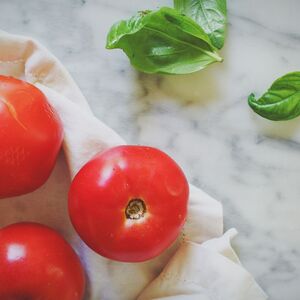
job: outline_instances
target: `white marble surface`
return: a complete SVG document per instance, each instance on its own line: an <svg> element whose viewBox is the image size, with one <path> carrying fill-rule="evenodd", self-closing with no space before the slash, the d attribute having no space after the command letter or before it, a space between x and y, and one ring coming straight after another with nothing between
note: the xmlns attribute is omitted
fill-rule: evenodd
<svg viewBox="0 0 300 300"><path fill-rule="evenodd" d="M300 69L300 17L300 0L278 0L229 0L229 27L227 41L222 53L225 60L223 64L216 64L201 72L184 76L151 76L138 73L131 68L125 55L119 51L109 51L104 49L106 33L113 22L131 15L137 10L171 4L171 0L152 1L148 0L115 1L103 0L30 0L26 1L12 0L0 0L0 28L10 32L33 36L49 48L67 67L88 99L96 115L117 131L131 143L147 144L159 147L171 154L183 167L190 180L223 203L226 227L236 227L240 233L234 244L243 263L273 300L298 300L300 293L300 184L300 118L293 121L274 123L260 119L250 111L246 99L250 92L262 93L275 78L287 72Z"/></svg>

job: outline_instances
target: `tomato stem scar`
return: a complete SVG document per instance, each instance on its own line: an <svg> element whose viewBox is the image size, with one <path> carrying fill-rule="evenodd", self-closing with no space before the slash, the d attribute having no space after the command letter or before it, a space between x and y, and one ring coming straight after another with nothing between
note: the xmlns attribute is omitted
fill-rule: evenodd
<svg viewBox="0 0 300 300"><path fill-rule="evenodd" d="M125 213L127 219L136 220L138 220L145 216L146 210L146 206L143 200L142 200L138 198L133 198L135 199L130 200L126 208Z"/></svg>

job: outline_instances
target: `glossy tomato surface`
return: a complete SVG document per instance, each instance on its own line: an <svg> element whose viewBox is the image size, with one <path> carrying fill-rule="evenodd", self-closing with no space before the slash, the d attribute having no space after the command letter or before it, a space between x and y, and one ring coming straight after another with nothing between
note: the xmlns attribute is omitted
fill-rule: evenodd
<svg viewBox="0 0 300 300"><path fill-rule="evenodd" d="M73 225L83 240L95 251L103 256L115 260L127 262L138 262L150 259L158 255L175 241L186 219L188 195L189 191L186 178L179 166L166 154L155 148L140 146L119 146L99 154L82 168L73 180L69 195L69 212Z"/></svg>
<svg viewBox="0 0 300 300"><path fill-rule="evenodd" d="M36 189L46 181L50 174L55 164L56 158L62 143L63 135L63 130L61 122L58 116L53 109L48 103L46 98L42 92L32 85L23 81L10 77L0 76L0 182L0 198L15 196L30 192Z"/></svg>
<svg viewBox="0 0 300 300"><path fill-rule="evenodd" d="M0 300L17 300L21 299L32 300L78 300L83 298L85 282L84 272L81 266L79 259L76 254L66 241L57 233L53 230L45 226L33 223L19 223L0 229Z"/></svg>

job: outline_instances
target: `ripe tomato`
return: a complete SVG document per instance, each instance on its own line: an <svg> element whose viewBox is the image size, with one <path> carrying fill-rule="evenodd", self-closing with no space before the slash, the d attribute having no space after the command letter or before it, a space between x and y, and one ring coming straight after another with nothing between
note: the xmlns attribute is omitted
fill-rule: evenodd
<svg viewBox="0 0 300 300"><path fill-rule="evenodd" d="M61 122L58 116L48 103L44 94L38 89L32 85L23 81L10 77L0 76L0 182L0 198L15 196L33 191L43 184L49 176L55 164L56 158L62 143L63 135L63 131Z"/></svg>
<svg viewBox="0 0 300 300"><path fill-rule="evenodd" d="M140 146L118 146L99 154L82 168L72 182L69 195L69 211L72 222L79 235L94 251L108 258L126 262L136 262L148 260L158 255L169 246L177 237L186 219L188 194L188 184L184 174L177 164L166 154L155 148Z"/></svg>
<svg viewBox="0 0 300 300"><path fill-rule="evenodd" d="M57 233L53 230L43 225L31 223L19 223L0 229L0 300L15 300L19 299L38 300L79 300L83 298L85 283L84 271L76 254L66 241Z"/></svg>

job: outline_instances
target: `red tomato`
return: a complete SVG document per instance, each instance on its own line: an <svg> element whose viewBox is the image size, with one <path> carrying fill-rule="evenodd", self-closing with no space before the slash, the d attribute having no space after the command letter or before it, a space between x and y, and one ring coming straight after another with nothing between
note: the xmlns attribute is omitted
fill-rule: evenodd
<svg viewBox="0 0 300 300"><path fill-rule="evenodd" d="M76 254L66 241L57 233L53 230L43 225L31 223L19 223L0 229L0 300L15 300L19 299L42 300L79 300L83 298L85 283L84 271Z"/></svg>
<svg viewBox="0 0 300 300"><path fill-rule="evenodd" d="M78 233L88 246L101 255L111 259L127 262L136 262L148 260L158 255L168 247L177 237L186 219L188 194L189 190L186 178L179 166L166 154L155 148L140 146L119 146L99 154L82 168L73 180L69 195L69 211L72 222Z"/></svg>
<svg viewBox="0 0 300 300"><path fill-rule="evenodd" d="M56 158L62 143L63 135L63 131L61 122L58 116L48 103L44 94L38 89L32 85L23 81L10 77L0 76L0 182L0 198L15 196L30 192L41 186L48 178L55 164Z"/></svg>

